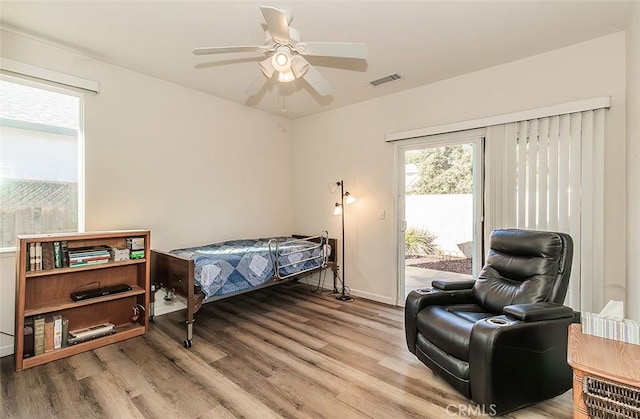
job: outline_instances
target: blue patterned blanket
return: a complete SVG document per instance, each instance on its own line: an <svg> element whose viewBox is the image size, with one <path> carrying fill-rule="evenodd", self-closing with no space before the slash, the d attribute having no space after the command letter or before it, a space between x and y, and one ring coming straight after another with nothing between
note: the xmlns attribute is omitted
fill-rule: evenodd
<svg viewBox="0 0 640 419"><path fill-rule="evenodd" d="M275 279L276 273L273 262L276 258L274 241L270 251L269 243L272 239L278 241L279 250L277 260L280 268L278 273L282 276L293 274L311 268L320 267L324 264L323 249L314 243L295 241L290 237L277 237L246 240L233 240L201 246L174 250L169 252L178 256L194 260L195 268L195 281L201 288L207 298L214 296L220 296L256 287Z"/></svg>

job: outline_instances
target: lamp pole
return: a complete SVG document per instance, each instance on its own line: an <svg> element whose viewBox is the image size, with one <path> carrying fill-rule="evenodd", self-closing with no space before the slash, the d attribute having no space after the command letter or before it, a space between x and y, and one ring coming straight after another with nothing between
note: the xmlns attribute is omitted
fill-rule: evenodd
<svg viewBox="0 0 640 419"><path fill-rule="evenodd" d="M345 226L344 222L345 204L344 181L342 179L339 183L341 190L341 212L342 234L342 281L341 293L335 298L343 301L348 301L352 299L350 295L346 293L345 286Z"/></svg>

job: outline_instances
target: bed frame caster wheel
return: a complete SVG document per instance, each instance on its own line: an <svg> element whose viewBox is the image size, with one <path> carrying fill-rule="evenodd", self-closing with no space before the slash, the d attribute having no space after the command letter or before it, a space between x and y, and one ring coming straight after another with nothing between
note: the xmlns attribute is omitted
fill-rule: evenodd
<svg viewBox="0 0 640 419"><path fill-rule="evenodd" d="M188 339L184 340L183 344L185 348L190 348L192 345L192 341L191 339Z"/></svg>

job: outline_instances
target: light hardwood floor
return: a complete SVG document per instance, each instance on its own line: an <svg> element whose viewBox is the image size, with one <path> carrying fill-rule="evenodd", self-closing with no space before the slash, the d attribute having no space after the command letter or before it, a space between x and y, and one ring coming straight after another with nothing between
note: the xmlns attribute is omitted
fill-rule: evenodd
<svg viewBox="0 0 640 419"><path fill-rule="evenodd" d="M197 315L192 348L186 350L181 343L185 336L184 314L177 312L158 317L147 335L16 373L13 369L13 356L1 358L2 403L0 418L136 418L238 418L421 418L482 417L473 405L436 377L406 349L403 326L403 310L361 299L351 302L341 302L329 295L316 293L306 284L297 283L283 285L205 305ZM570 418L572 414L571 393L508 415L514 418Z"/></svg>

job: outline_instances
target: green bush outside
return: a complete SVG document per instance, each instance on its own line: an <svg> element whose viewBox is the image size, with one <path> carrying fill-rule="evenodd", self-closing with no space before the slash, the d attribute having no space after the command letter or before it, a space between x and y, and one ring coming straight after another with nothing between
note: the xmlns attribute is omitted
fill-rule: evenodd
<svg viewBox="0 0 640 419"><path fill-rule="evenodd" d="M437 236L426 229L410 227L405 230L405 255L420 256L433 254L437 251L438 247L435 243Z"/></svg>

